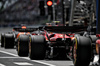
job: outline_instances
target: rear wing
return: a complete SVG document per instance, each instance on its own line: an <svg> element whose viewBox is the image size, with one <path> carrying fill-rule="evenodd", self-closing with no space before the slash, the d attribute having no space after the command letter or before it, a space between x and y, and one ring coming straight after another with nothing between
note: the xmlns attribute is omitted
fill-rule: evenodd
<svg viewBox="0 0 100 66"><path fill-rule="evenodd" d="M87 27L81 26L45 26L44 29L48 31L55 32L61 32L59 33L64 32L70 32L75 33L76 32L87 31Z"/></svg>
<svg viewBox="0 0 100 66"><path fill-rule="evenodd" d="M25 32L32 32L38 30L38 28L28 28L24 29L20 28L13 28L14 31Z"/></svg>

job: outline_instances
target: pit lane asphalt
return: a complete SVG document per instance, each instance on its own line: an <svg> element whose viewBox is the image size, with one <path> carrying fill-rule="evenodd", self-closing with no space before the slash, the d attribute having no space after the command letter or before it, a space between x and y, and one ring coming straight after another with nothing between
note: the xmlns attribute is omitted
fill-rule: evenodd
<svg viewBox="0 0 100 66"><path fill-rule="evenodd" d="M0 47L0 66L74 66L72 61L68 60L31 60L27 57L19 57L17 54L16 49L5 49ZM3 28L5 29L0 28L0 34L4 32L7 32L12 30L12 28Z"/></svg>
<svg viewBox="0 0 100 66"><path fill-rule="evenodd" d="M31 60L27 57L19 57L17 54L16 49L5 49L0 47L0 66L73 66L73 65L72 61L68 60Z"/></svg>

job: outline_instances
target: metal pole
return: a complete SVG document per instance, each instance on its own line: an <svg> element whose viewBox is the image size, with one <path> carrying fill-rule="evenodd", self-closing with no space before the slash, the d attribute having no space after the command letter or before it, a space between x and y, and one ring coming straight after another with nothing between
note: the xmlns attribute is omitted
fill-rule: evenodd
<svg viewBox="0 0 100 66"><path fill-rule="evenodd" d="M46 1L48 0L44 0L45 2L44 1L45 5L44 7L45 9L45 13L47 16L47 2Z"/></svg>
<svg viewBox="0 0 100 66"><path fill-rule="evenodd" d="M51 15L48 15L48 20L50 23L51 19Z"/></svg>
<svg viewBox="0 0 100 66"><path fill-rule="evenodd" d="M62 13L63 17L62 15L63 19L63 24L65 27L65 13L64 9L65 11L64 6L64 0L62 0Z"/></svg>
<svg viewBox="0 0 100 66"><path fill-rule="evenodd" d="M55 21L55 0L53 0L53 21Z"/></svg>
<svg viewBox="0 0 100 66"><path fill-rule="evenodd" d="M70 17L69 26L73 26L73 19L75 7L76 3L75 5L76 1L77 0L71 0L71 8Z"/></svg>
<svg viewBox="0 0 100 66"><path fill-rule="evenodd" d="M66 21L67 14L66 11L67 11L66 8L66 0L64 0L64 26L66 26L65 22L66 24Z"/></svg>
<svg viewBox="0 0 100 66"><path fill-rule="evenodd" d="M93 0L93 4L95 15L96 13L96 0Z"/></svg>

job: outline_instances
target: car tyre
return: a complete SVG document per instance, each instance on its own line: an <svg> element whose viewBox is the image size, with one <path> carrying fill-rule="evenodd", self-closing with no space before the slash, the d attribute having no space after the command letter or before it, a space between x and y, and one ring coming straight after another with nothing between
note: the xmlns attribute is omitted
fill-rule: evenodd
<svg viewBox="0 0 100 66"><path fill-rule="evenodd" d="M97 35L90 35L89 38L91 39L92 43L95 43L98 38L98 37L95 36Z"/></svg>
<svg viewBox="0 0 100 66"><path fill-rule="evenodd" d="M10 48L14 48L14 43L15 37L14 39L14 34L7 34L9 33L5 34L4 41L4 47L5 49Z"/></svg>
<svg viewBox="0 0 100 66"><path fill-rule="evenodd" d="M72 54L73 56L73 60L74 66L89 66L91 58L91 48L92 44L91 46L91 40L89 38L82 36L78 36L76 37L74 42L75 42L73 46L73 50Z"/></svg>
<svg viewBox="0 0 100 66"><path fill-rule="evenodd" d="M1 47L4 47L4 33L2 33L1 36Z"/></svg>
<svg viewBox="0 0 100 66"><path fill-rule="evenodd" d="M30 50L29 51L29 55L30 59L31 59L34 60L32 59L37 60L43 60L45 58L46 52L46 41L44 36L40 36L34 35L33 37L32 35L30 41L29 46Z"/></svg>
<svg viewBox="0 0 100 66"><path fill-rule="evenodd" d="M17 50L18 56L24 57L27 57L29 52L29 36L27 35L20 35L18 38L18 46L17 48L18 52Z"/></svg>

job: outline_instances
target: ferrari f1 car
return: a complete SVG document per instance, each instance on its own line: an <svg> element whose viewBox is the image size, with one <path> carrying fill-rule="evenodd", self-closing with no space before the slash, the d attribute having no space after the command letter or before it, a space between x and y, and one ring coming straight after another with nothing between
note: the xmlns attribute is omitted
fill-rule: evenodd
<svg viewBox="0 0 100 66"><path fill-rule="evenodd" d="M14 36L15 36L13 32L8 32L6 33L2 33L1 36L1 47L8 48L14 48Z"/></svg>
<svg viewBox="0 0 100 66"><path fill-rule="evenodd" d="M37 30L37 28L30 28L22 29L18 28L20 29L17 28L18 31L21 31L17 33L19 34L15 35L17 36L15 41L16 43L16 49L19 56L28 56L29 50L29 38L30 40L29 36L32 34L35 34L33 32ZM15 28L15 30L16 30L16 29Z"/></svg>
<svg viewBox="0 0 100 66"><path fill-rule="evenodd" d="M23 34L24 35L31 34L29 33L34 31L34 29L32 28L28 28L25 26L21 26L23 27L17 27L13 28L13 31L12 32L2 33L1 36L1 47L8 48L15 48L13 47L17 44L17 40L19 36Z"/></svg>
<svg viewBox="0 0 100 66"><path fill-rule="evenodd" d="M85 27L76 27L72 28L74 27L60 26L48 26L44 27L41 31L40 29L37 33L35 32L29 36L30 40L29 38L29 58L32 59L36 60L48 58L57 59L57 58L61 59L62 58L67 58L65 57L72 59L74 63L75 66L82 66L80 65L88 66L91 60L92 54L92 44L90 38L83 36L78 35L80 34L75 34L75 32L83 31L87 28Z"/></svg>

